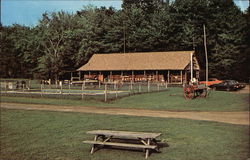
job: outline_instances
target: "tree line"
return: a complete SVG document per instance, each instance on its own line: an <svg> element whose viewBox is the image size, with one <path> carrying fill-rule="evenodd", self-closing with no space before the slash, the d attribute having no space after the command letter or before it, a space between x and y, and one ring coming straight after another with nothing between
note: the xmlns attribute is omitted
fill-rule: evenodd
<svg viewBox="0 0 250 160"><path fill-rule="evenodd" d="M63 76L67 72L74 71L81 66L88 62L92 55L96 53L111 53L161 51L195 50L200 64L204 70L205 64L205 59L203 39L203 25L206 25L207 42L209 65L209 76L224 79L234 79L242 81L248 81L249 72L249 68L248 64L249 60L250 45L250 23L249 8L244 13L236 6L232 0L177 0L169 2L168 0L123 0L122 9L118 10L113 8L85 6L80 10L75 13L69 13L64 11L48 13L44 13L36 26L31 27L15 24L8 26L0 26L0 42L1 46L0 51L0 74L2 78L39 78L56 80Z"/></svg>

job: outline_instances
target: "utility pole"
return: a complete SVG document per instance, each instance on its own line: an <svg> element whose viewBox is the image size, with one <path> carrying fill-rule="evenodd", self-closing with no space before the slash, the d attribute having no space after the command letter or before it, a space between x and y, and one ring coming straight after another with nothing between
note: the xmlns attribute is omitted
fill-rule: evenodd
<svg viewBox="0 0 250 160"><path fill-rule="evenodd" d="M191 81L192 84L193 82L193 53L190 53L190 71L191 77L190 75Z"/></svg>
<svg viewBox="0 0 250 160"><path fill-rule="evenodd" d="M206 39L206 30L205 25L203 25L204 35L204 45L205 51L206 65L206 82L208 82L208 59L207 52ZM207 87L207 83L205 83L206 85Z"/></svg>

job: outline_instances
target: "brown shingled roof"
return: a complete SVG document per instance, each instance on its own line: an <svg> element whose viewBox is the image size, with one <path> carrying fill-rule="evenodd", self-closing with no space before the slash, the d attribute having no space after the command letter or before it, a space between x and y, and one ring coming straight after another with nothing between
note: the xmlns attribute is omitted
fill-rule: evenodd
<svg viewBox="0 0 250 160"><path fill-rule="evenodd" d="M77 70L79 71L104 71L127 70L184 70L190 62L190 54L195 52L193 51L173 51L169 52L151 52L123 53L101 54L94 54L87 64L84 65Z"/></svg>

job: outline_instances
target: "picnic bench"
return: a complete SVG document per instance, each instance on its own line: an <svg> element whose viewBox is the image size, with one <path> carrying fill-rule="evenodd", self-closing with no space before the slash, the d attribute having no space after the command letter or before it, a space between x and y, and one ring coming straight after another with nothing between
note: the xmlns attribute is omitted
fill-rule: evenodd
<svg viewBox="0 0 250 160"><path fill-rule="evenodd" d="M88 134L95 135L93 141L88 141L90 140L83 141L84 143L91 144L92 146L90 153L93 154L96 149L98 149L103 146L108 146L123 147L128 148L143 149L143 151L146 151L145 156L146 160L147 159L151 150L159 151L159 146L156 139L158 137L162 134L160 133L156 133L136 132L122 131L102 130L95 130L86 132Z"/></svg>

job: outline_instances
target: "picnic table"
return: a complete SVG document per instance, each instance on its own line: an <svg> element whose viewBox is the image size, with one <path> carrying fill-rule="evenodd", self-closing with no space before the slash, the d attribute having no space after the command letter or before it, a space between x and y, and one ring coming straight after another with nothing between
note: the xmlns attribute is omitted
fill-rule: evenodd
<svg viewBox="0 0 250 160"><path fill-rule="evenodd" d="M86 132L88 134L95 135L93 141L83 141L83 142L88 144L92 144L92 147L90 153L93 154L95 150L100 148L100 146L112 146L130 148L134 148L146 150L145 157L147 159L151 150L159 151L159 146L156 139L158 137L162 134L160 133L156 133L138 132L122 131L102 130L95 130Z"/></svg>

